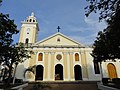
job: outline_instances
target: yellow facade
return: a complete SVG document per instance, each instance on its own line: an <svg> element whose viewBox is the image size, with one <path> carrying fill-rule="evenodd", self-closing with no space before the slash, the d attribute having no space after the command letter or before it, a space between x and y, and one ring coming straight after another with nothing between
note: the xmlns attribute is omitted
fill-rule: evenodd
<svg viewBox="0 0 120 90"><path fill-rule="evenodd" d="M61 80L65 81L84 80L89 80L90 76L91 78L92 76L88 75L92 72L94 73L92 63L93 64L92 60L93 60L92 56L90 54L92 50L92 48L87 47L83 45L78 42L73 40L59 32L58 32L51 36L40 41L36 42L36 35L38 31L38 27L37 22L29 22L30 19L36 20L33 14L31 15L33 16L28 17L28 19L22 23L21 33L20 34L20 38L19 42L25 43L25 39L28 38L30 43L27 43L28 48L32 50L34 53L35 54L31 54L31 58L25 61L23 71L28 68L34 66L36 66L34 70L35 70L35 73L28 75L28 76L32 75L31 78L26 76L27 79L24 80L38 81L41 80L46 81L50 81ZM88 66L90 66L90 64L92 69L90 71ZM39 54L42 54L40 59L39 61ZM29 31L28 28L33 29ZM95 73L93 76L93 79L94 77ZM88 57L90 58L85 58ZM18 75L19 77L19 74Z"/></svg>

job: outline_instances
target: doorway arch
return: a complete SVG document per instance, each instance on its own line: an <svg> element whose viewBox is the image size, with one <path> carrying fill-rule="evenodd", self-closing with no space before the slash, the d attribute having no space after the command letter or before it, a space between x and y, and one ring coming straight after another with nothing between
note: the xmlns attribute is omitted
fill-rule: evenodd
<svg viewBox="0 0 120 90"><path fill-rule="evenodd" d="M36 70L36 75L35 80L43 80L43 75L44 67L41 65L37 65Z"/></svg>
<svg viewBox="0 0 120 90"><path fill-rule="evenodd" d="M55 67L55 80L63 80L63 66L61 64L57 64Z"/></svg>
<svg viewBox="0 0 120 90"><path fill-rule="evenodd" d="M117 74L115 65L111 63L110 62L107 66L109 78L113 79L111 78L117 78Z"/></svg>
<svg viewBox="0 0 120 90"><path fill-rule="evenodd" d="M74 68L75 80L82 80L82 75L81 66L79 65L75 65Z"/></svg>

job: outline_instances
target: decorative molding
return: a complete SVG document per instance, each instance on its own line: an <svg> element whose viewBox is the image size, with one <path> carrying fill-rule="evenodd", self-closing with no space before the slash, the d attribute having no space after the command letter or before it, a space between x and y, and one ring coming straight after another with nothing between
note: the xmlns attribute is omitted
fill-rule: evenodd
<svg viewBox="0 0 120 90"><path fill-rule="evenodd" d="M70 54L75 54L72 52L67 52Z"/></svg>
<svg viewBox="0 0 120 90"><path fill-rule="evenodd" d="M51 52L44 52L44 54L49 54Z"/></svg>
<svg viewBox="0 0 120 90"><path fill-rule="evenodd" d="M51 54L55 54L55 52L48 52Z"/></svg>
<svg viewBox="0 0 120 90"><path fill-rule="evenodd" d="M61 52L64 54L68 54L68 52Z"/></svg>

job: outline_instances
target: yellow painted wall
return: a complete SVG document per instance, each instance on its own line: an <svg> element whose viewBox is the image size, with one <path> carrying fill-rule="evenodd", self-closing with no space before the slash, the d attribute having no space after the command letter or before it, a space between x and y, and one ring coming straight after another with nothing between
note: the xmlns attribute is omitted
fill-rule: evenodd
<svg viewBox="0 0 120 90"><path fill-rule="evenodd" d="M73 58L73 53L70 53L69 55L70 59L69 57L70 61L70 75L71 77L69 78L74 79L74 71Z"/></svg>
<svg viewBox="0 0 120 90"><path fill-rule="evenodd" d="M82 66L83 72L82 70L83 74L83 76L82 74L83 78L87 78L88 78L87 63L86 60L86 56L85 51L82 51L81 56L81 60Z"/></svg>
<svg viewBox="0 0 120 90"><path fill-rule="evenodd" d="M44 56L44 68L45 72L44 75L45 73L44 78L45 79L49 78L47 77L48 73L48 53L45 53Z"/></svg>
<svg viewBox="0 0 120 90"><path fill-rule="evenodd" d="M66 79L68 77L68 73L67 64L67 53L63 53L63 57L64 65L64 78Z"/></svg>
<svg viewBox="0 0 120 90"><path fill-rule="evenodd" d="M20 33L20 35L19 42L24 43L23 40L23 33L24 27L22 27Z"/></svg>

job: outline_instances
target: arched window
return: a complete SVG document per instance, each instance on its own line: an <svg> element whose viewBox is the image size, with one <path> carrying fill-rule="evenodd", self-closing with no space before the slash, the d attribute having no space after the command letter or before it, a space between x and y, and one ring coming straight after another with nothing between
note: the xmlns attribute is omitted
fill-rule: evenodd
<svg viewBox="0 0 120 90"><path fill-rule="evenodd" d="M39 53L38 57L38 61L42 61L43 59L43 54L41 53Z"/></svg>
<svg viewBox="0 0 120 90"><path fill-rule="evenodd" d="M25 43L28 44L29 40L30 39L26 38Z"/></svg>
<svg viewBox="0 0 120 90"><path fill-rule="evenodd" d="M100 74L100 71L98 62L94 62L94 68L95 74Z"/></svg>
<svg viewBox="0 0 120 90"><path fill-rule="evenodd" d="M60 38L57 38L57 42L60 42Z"/></svg>
<svg viewBox="0 0 120 90"><path fill-rule="evenodd" d="M75 61L79 61L79 54L77 52L75 55Z"/></svg>

